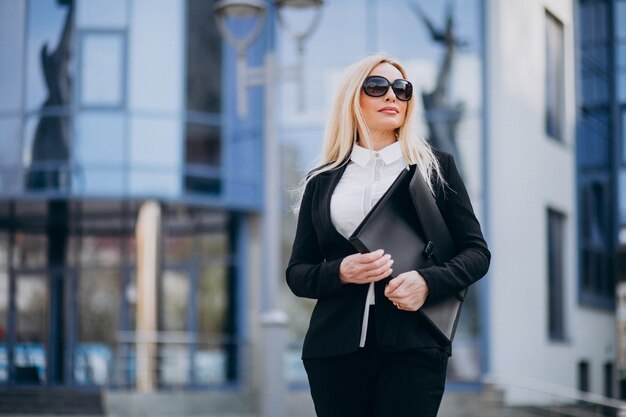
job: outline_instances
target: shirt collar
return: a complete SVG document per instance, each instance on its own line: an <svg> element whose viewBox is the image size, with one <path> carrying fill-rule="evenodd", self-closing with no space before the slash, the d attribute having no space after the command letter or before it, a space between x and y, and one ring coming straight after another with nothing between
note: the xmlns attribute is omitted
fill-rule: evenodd
<svg viewBox="0 0 626 417"><path fill-rule="evenodd" d="M351 155L351 160L363 168L369 163L371 158L377 153L379 154L386 166L397 161L402 158L402 152L399 141L393 143L378 151L372 151L357 144L354 144Z"/></svg>

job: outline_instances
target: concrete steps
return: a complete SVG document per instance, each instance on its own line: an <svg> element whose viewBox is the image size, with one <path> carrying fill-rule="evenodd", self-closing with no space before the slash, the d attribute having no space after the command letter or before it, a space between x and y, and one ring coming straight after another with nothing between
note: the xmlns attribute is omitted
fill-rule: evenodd
<svg viewBox="0 0 626 417"><path fill-rule="evenodd" d="M0 387L0 415L22 415L29 416L34 415L41 416L46 415L61 416L105 416L101 391L87 391L68 388L42 387Z"/></svg>

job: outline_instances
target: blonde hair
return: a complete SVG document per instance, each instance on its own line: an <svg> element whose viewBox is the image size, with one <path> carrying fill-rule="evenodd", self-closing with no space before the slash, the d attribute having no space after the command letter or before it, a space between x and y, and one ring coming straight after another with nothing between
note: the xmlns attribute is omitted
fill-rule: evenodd
<svg viewBox="0 0 626 417"><path fill-rule="evenodd" d="M299 210L300 202L305 186L315 176L339 167L347 163L357 138L367 148L372 149L372 139L361 110L360 101L361 86L365 79L376 66L383 63L387 63L397 68L405 79L408 78L406 70L400 63L384 54L377 54L368 56L349 66L345 71L336 96L325 130L323 148L316 168L302 181L302 185L297 191L299 197L294 211ZM428 142L420 133L416 109L415 97L408 101L404 123L400 128L396 129L396 134L405 160L409 164L415 164L426 181L434 195L434 182L445 184L439 165ZM361 132L360 138L357 133Z"/></svg>

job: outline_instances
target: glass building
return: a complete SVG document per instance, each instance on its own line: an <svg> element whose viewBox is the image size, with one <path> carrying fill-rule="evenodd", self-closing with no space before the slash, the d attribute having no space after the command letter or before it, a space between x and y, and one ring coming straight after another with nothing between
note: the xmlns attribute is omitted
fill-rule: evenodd
<svg viewBox="0 0 626 417"><path fill-rule="evenodd" d="M0 384L80 385L134 387L138 346L142 343L136 331L137 265L136 223L142 202L155 199L161 205L157 324L157 386L209 386L236 383L243 344L243 282L250 214L259 210L261 191L258 113L234 128L235 121L226 117L229 65L214 23L212 1L83 0L0 0Z"/></svg>
<svg viewBox="0 0 626 417"><path fill-rule="evenodd" d="M235 53L218 35L213 14L213 0L0 0L0 384L72 385L136 389L139 348L147 342L157 346L156 387L216 388L247 381L254 322L249 300L258 296L253 271L261 261L250 256L258 242L256 230L263 197L263 89L250 88L247 117L236 116ZM455 155L480 220L485 218L483 103L483 0L431 1L426 8L398 1L399 11L391 16L386 2L370 0L327 1L320 24L305 46L302 82L306 109L298 110L298 82L279 83L277 98L283 192L282 266L288 261L296 220L290 213L291 193L319 153L326 115L343 69L363 55L384 50L404 63L413 79L425 131L437 147ZM148 342L137 333L137 304L142 295L137 281L138 253L137 220L145 201L157 201L161 208L156 337ZM448 381L475 385L486 367L486 329L482 307L483 290L480 284L470 294L456 340ZM312 303L295 298L283 285L279 300L290 316L286 377L296 387L307 381L298 358ZM296 45L271 12L262 35L249 50L248 65L261 65L265 51L274 49L282 66L297 62ZM295 13L283 17L297 29L310 17Z"/></svg>
<svg viewBox="0 0 626 417"><path fill-rule="evenodd" d="M157 325L154 343L159 354L154 369L157 387L212 387L239 383L246 379L250 348L252 284L249 272L263 193L263 89L250 88L247 118L235 115L235 52L218 36L211 0L0 0L0 384L69 385L134 389L137 383L138 351L145 340L138 338L136 311L141 292L137 282L138 253L137 220L144 201L157 201L161 206ZM367 0L325 3L320 24L305 46L302 81L306 108L298 109L299 83L279 82L277 109L282 152L283 226L283 265L289 255L295 220L290 212L292 193L318 153L331 98L343 68L364 55L383 50L405 63L415 84L425 128L436 146L456 155L479 217L484 217L483 62L482 1L434 2L427 10L403 2L390 11L383 2ZM448 381L475 384L485 368L485 330L479 307L482 290L479 285L467 300ZM298 355L312 304L296 298L282 287L280 301L290 316L286 379L297 386L306 381ZM274 49L282 66L298 61L296 45L271 12L262 35L249 49L248 65L260 65L266 50ZM309 17L294 13L285 17L297 29ZM352 35L338 43L337 27Z"/></svg>

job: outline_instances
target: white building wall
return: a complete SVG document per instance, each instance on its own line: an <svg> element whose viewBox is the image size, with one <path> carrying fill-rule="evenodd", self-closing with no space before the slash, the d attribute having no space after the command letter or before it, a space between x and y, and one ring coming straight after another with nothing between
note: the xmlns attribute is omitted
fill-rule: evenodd
<svg viewBox="0 0 626 417"><path fill-rule="evenodd" d="M574 2L566 0L486 0L487 50L487 88L488 178L490 225L489 243L493 254L489 282L489 317L490 373L507 377L525 376L577 388L579 360L589 360L591 391L604 393L603 365L615 357L613 313L582 306L578 303L576 175L575 134L575 111ZM545 81L545 14L546 9L564 23L565 59L565 98L564 143L549 139L544 129ZM566 215L565 282L567 340L561 343L551 342L548 337L547 300L547 207L555 209Z"/></svg>

